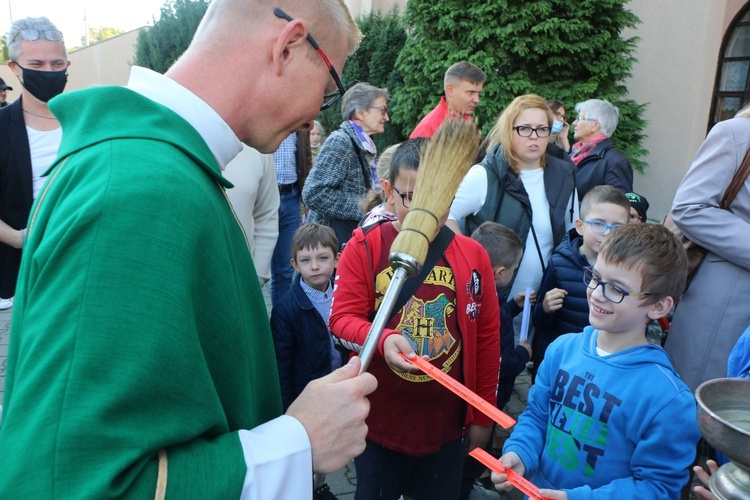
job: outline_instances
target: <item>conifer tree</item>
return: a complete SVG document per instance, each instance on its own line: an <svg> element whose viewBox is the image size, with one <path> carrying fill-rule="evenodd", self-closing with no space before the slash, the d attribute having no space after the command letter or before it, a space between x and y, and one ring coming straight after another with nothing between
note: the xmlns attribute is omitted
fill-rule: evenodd
<svg viewBox="0 0 750 500"><path fill-rule="evenodd" d="M402 78L396 66L397 58L406 41L406 32L403 19L398 13L397 6L387 13L373 12L356 20L364 36L361 44L356 53L348 59L342 77L342 81L347 89L359 82L366 82L377 87L388 88L391 94L402 84ZM373 135L372 139L380 152L390 145L401 141L405 138L402 127L396 126L391 122L386 124L385 133ZM327 134L337 129L342 121L340 101L336 105L322 113L321 118ZM388 102L389 115L392 111L392 104Z"/></svg>
<svg viewBox="0 0 750 500"><path fill-rule="evenodd" d="M167 0L161 8L159 20L150 28L141 32L138 37L134 65L146 67L163 74L188 47L202 18L206 11L210 2L209 0Z"/></svg>
<svg viewBox="0 0 750 500"><path fill-rule="evenodd" d="M443 74L454 61L466 60L483 69L488 76L476 114L485 133L491 128L500 112L518 95L533 93L563 101L571 124L575 115L574 104L592 98L606 99L620 108L620 122L612 138L616 146L631 162L635 169L643 170L645 163L639 159L647 153L641 145L645 123L642 117L645 106L627 98L626 80L631 74L638 37L623 37L623 29L633 28L641 21L625 8L626 0L443 0L408 0L405 14L409 37L398 59L397 68L403 77L403 84L395 91L392 120L409 132L443 95Z"/></svg>

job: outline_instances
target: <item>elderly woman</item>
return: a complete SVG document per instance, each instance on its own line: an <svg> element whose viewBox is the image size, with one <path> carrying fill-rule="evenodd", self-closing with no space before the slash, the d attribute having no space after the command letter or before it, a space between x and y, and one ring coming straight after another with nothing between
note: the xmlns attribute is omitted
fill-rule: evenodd
<svg viewBox="0 0 750 500"><path fill-rule="evenodd" d="M472 167L460 185L450 211L448 225L457 231L459 223L463 222L463 233L469 235L483 222L490 221L501 223L516 232L526 248L512 286L509 296L514 297L528 287L536 290L540 284L544 268L557 244L561 242L578 217L572 164L546 154L547 146L553 122L553 114L542 97L535 95L524 95L516 98L501 114L488 137L488 153L481 163Z"/></svg>
<svg viewBox="0 0 750 500"><path fill-rule="evenodd" d="M611 185L625 193L633 191L633 172L629 161L616 150L610 138L617 127L619 116L619 109L607 101L594 99L576 104L575 109L579 116L573 121L574 131L574 137L578 142L573 145L571 158L577 167L576 178L576 186L580 200L593 187L600 185Z"/></svg>
<svg viewBox="0 0 750 500"><path fill-rule="evenodd" d="M732 119L717 123L710 131L675 194L671 212L675 224L689 240L705 248L708 252L695 272L688 288L676 308L665 347L671 358L675 369L687 386L694 390L704 381L726 376L730 352L750 323L750 245L747 238L750 233L750 180L739 175L750 141L750 106L746 106ZM726 210L721 208L723 198L734 182L742 182L741 188Z"/></svg>
<svg viewBox="0 0 750 500"><path fill-rule="evenodd" d="M344 120L339 129L331 134L324 144L306 181L302 195L303 201L309 209L308 220L329 226L335 230L341 244L349 240L352 231L363 216L359 203L372 186L372 169L376 152L376 148L370 136L384 131L385 122L389 120L387 108L388 91L365 83L358 83L347 91L342 100L342 116Z"/></svg>

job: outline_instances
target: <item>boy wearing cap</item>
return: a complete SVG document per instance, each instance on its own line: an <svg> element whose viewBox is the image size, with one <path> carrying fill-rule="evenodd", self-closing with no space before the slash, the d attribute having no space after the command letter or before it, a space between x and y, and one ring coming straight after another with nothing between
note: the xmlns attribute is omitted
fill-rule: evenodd
<svg viewBox="0 0 750 500"><path fill-rule="evenodd" d="M647 211L649 207L649 203L645 197L633 192L625 194L630 203L630 208L629 223L647 223Z"/></svg>
<svg viewBox="0 0 750 500"><path fill-rule="evenodd" d="M0 77L0 108L5 108L3 107L9 106L6 99L8 90L13 90L13 88L6 84L6 82Z"/></svg>

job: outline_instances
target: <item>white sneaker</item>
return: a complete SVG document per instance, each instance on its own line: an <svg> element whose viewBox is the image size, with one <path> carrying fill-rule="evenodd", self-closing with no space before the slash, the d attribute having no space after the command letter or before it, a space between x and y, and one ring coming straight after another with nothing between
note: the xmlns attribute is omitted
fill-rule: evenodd
<svg viewBox="0 0 750 500"><path fill-rule="evenodd" d="M9 309L13 307L14 303L13 297L12 297L8 299L4 299L0 298L0 310L5 310Z"/></svg>

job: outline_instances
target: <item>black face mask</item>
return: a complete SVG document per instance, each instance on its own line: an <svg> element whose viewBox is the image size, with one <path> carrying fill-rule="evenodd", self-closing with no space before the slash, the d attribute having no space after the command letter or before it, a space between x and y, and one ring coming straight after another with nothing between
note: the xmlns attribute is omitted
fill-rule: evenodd
<svg viewBox="0 0 750 500"><path fill-rule="evenodd" d="M62 92L66 86L68 74L66 69L58 71L43 71L28 69L23 67L16 63L22 70L23 81L22 82L23 86L30 92L32 96L45 103Z"/></svg>

